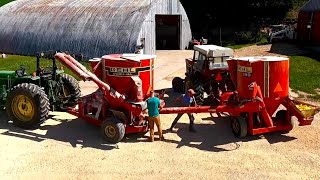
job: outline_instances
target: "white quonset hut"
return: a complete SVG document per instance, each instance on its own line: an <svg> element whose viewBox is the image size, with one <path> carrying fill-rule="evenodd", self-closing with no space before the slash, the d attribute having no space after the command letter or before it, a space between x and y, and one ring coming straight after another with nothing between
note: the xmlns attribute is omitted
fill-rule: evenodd
<svg viewBox="0 0 320 180"><path fill-rule="evenodd" d="M54 50L69 51L75 54L82 54L88 58L95 57L100 57L105 54L114 53L131 53L135 52L138 46L143 44L145 54L155 54L156 49L185 49L192 37L189 21L185 11L179 0L16 0L0 8L0 52L17 54L32 55L39 51Z"/></svg>

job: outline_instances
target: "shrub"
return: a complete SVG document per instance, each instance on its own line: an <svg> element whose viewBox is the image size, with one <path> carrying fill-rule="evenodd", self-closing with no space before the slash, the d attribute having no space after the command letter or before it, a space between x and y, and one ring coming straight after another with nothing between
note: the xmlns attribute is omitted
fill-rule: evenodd
<svg viewBox="0 0 320 180"><path fill-rule="evenodd" d="M235 35L235 43L238 44L246 44L259 42L263 37L262 33L258 31L259 32L251 31L239 31L241 32L236 32Z"/></svg>

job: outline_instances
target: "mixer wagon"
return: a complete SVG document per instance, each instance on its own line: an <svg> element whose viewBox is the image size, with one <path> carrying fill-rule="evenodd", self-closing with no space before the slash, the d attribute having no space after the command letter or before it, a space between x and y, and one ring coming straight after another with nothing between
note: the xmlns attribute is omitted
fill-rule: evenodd
<svg viewBox="0 0 320 180"><path fill-rule="evenodd" d="M293 127L293 115L297 118L300 126L310 125L314 119L314 115L319 111L318 107L302 102L293 100L289 96L289 58L279 57L265 56L267 57L251 57L231 58L227 60L230 76L237 90L223 92L220 98L220 104L216 106L184 107L168 107L164 108L159 112L163 114L186 113L228 113L232 120L231 126L234 136L243 137L248 134L252 135L278 131L283 132L289 132ZM60 61L67 66L76 74L84 80L90 80L96 83L99 88L96 92L80 98L78 108L68 108L70 113L97 125L101 126L101 131L106 140L114 143L119 142L127 133L144 133L148 131L148 125L145 100L154 86L154 75L153 70L154 60L155 56L131 54L116 54L108 55L90 61L94 73L90 72L82 65L69 55L61 53L58 53L54 56ZM301 109L306 106L310 109ZM164 107L164 100L162 104Z"/></svg>

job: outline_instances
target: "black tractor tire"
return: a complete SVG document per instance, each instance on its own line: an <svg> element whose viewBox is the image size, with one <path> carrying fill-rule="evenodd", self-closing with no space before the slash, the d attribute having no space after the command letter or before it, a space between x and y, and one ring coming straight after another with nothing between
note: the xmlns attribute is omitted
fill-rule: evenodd
<svg viewBox="0 0 320 180"><path fill-rule="evenodd" d="M287 110L279 110L276 114L276 121L280 121L288 119L287 118ZM290 120L289 125L291 125L291 128L285 131L280 132L283 134L286 134L290 132L294 127L294 121L291 117Z"/></svg>
<svg viewBox="0 0 320 180"><path fill-rule="evenodd" d="M172 81L172 87L174 91L179 93L183 93L184 87L183 89L184 85L184 81L183 79L179 77L175 77Z"/></svg>
<svg viewBox="0 0 320 180"><path fill-rule="evenodd" d="M111 119L109 119L104 121L101 126L101 131L102 135L106 141L110 142L111 143L115 143L113 144L120 142L123 138L125 134L125 125L119 120L115 118Z"/></svg>
<svg viewBox="0 0 320 180"><path fill-rule="evenodd" d="M67 74L61 74L62 82L63 80L64 90L67 96L71 95L72 96L68 99L68 103L63 105L63 108L61 109L66 109L66 107L75 107L78 103L79 99L81 95L81 92L78 81L72 76Z"/></svg>
<svg viewBox="0 0 320 180"><path fill-rule="evenodd" d="M204 101L204 87L202 83L199 79L195 79L193 83L194 90L196 94L195 93L195 97L197 105L203 105Z"/></svg>
<svg viewBox="0 0 320 180"><path fill-rule="evenodd" d="M15 86L11 89L8 95L6 103L6 110L9 118L15 126L27 129L33 129L37 128L48 118L50 107L49 99L43 90L38 86L34 84L24 83Z"/></svg>
<svg viewBox="0 0 320 180"><path fill-rule="evenodd" d="M235 137L246 137L247 133L247 122L245 118L241 117L233 117L231 123L231 125L232 131Z"/></svg>
<svg viewBox="0 0 320 180"><path fill-rule="evenodd" d="M183 87L184 91L183 93L187 93L189 89L193 89L192 83L190 79L189 78L185 78L184 83L184 89Z"/></svg>

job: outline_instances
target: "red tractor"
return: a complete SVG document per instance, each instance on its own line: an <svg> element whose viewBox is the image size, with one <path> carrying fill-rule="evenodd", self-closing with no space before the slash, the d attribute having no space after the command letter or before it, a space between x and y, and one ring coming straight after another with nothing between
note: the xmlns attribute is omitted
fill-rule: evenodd
<svg viewBox="0 0 320 180"><path fill-rule="evenodd" d="M186 59L186 76L184 80L179 77L175 77L172 82L173 89L177 92L184 93L187 89L191 88L195 90L196 94L196 98L197 104L201 105L205 103L205 99L208 99L208 102L218 104L221 94L226 91L235 90L235 87L230 77L228 65L226 61L229 57L233 56L233 49L214 45L195 45L193 58Z"/></svg>

